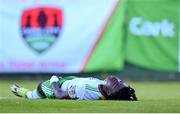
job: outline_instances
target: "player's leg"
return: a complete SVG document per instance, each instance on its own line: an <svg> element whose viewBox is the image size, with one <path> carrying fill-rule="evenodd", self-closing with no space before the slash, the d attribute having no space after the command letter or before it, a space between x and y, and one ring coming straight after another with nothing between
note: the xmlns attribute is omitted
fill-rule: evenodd
<svg viewBox="0 0 180 114"><path fill-rule="evenodd" d="M39 99L44 98L46 97L42 95L44 94L40 93L41 92L40 88L41 90L40 85L42 84L39 84L37 88L37 89L32 90L32 91L25 88L21 87L17 85L13 85L11 86L11 90L16 96L25 98L30 99Z"/></svg>
<svg viewBox="0 0 180 114"><path fill-rule="evenodd" d="M49 80L48 80L44 82L39 84L37 88L38 89L31 90L33 91L24 88L17 85L15 85L11 86L11 91L17 96L26 98L31 99L47 98L55 98L54 92L52 90L52 85L51 85ZM70 76L62 78L60 76L60 80L58 81L58 85L61 86L64 81L69 80L76 78L75 76Z"/></svg>
<svg viewBox="0 0 180 114"><path fill-rule="evenodd" d="M42 90L42 86L41 88L42 84L41 82L37 87L37 88L31 91L27 91L26 96L28 99L39 99L46 98L46 97L43 91Z"/></svg>

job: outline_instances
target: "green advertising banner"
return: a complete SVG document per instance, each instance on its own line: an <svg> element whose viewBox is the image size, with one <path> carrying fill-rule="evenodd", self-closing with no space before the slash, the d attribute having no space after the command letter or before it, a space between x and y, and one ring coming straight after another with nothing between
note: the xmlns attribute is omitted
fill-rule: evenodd
<svg viewBox="0 0 180 114"><path fill-rule="evenodd" d="M128 8L126 13L128 16L128 26L126 52L126 59L129 63L145 68L162 71L178 71L178 62L179 38L179 21L180 19L178 15L179 15L180 1L178 0L129 0L128 3Z"/></svg>

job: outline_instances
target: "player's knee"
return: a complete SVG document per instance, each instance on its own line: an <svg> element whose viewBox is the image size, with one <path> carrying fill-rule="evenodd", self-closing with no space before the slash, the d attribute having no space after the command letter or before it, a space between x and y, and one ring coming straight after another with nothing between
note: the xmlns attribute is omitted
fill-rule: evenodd
<svg viewBox="0 0 180 114"><path fill-rule="evenodd" d="M46 96L42 89L42 83L39 83L37 87L37 91L39 95L43 98L46 98Z"/></svg>

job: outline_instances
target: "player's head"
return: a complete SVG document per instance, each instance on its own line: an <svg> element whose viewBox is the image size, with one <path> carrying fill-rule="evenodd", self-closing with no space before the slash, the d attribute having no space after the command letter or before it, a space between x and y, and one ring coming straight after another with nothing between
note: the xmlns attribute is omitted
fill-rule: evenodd
<svg viewBox="0 0 180 114"><path fill-rule="evenodd" d="M112 75L111 75L107 77L106 88L107 99L112 100L129 100L136 101L137 99L135 94L135 90L129 86L128 86L118 78Z"/></svg>

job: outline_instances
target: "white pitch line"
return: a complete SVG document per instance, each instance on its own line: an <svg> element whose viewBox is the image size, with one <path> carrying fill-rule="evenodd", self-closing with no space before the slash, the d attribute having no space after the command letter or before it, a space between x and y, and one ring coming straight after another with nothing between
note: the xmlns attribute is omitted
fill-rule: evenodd
<svg viewBox="0 0 180 114"><path fill-rule="evenodd" d="M0 99L18 99L18 97L0 97Z"/></svg>

